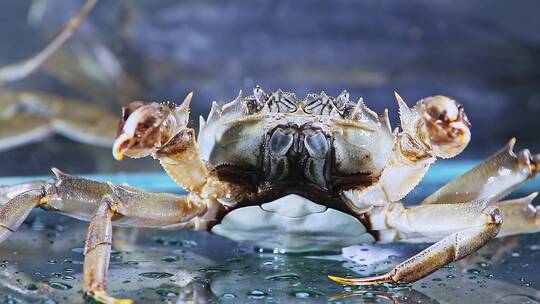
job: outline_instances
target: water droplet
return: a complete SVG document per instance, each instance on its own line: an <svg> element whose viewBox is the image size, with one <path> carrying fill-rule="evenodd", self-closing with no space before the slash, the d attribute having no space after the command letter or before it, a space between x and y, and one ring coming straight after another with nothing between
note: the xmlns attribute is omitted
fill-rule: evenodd
<svg viewBox="0 0 540 304"><path fill-rule="evenodd" d="M478 266L485 269L485 268L489 268L490 266L490 264L486 262L480 262L476 264L478 265Z"/></svg>
<svg viewBox="0 0 540 304"><path fill-rule="evenodd" d="M473 274L477 275L481 273L481 270L476 269L474 268L470 268L472 269L467 269L467 273Z"/></svg>
<svg viewBox="0 0 540 304"><path fill-rule="evenodd" d="M63 277L62 275L62 280L71 281L69 280L74 280L77 279L73 276L69 275L64 275Z"/></svg>
<svg viewBox="0 0 540 304"><path fill-rule="evenodd" d="M52 277L59 278L63 276L63 274L58 272L53 272L51 275Z"/></svg>
<svg viewBox="0 0 540 304"><path fill-rule="evenodd" d="M306 292L297 292L295 295L295 297L300 298L309 298L310 294Z"/></svg>
<svg viewBox="0 0 540 304"><path fill-rule="evenodd" d="M110 259L113 260L118 261L122 259L123 257L122 252L120 251L112 251L110 255Z"/></svg>
<svg viewBox="0 0 540 304"><path fill-rule="evenodd" d="M265 277L266 280L277 281L295 281L301 278L300 277L298 274L294 273L283 273L279 274L272 275Z"/></svg>
<svg viewBox="0 0 540 304"><path fill-rule="evenodd" d="M135 261L128 261L124 262L124 264L132 266L134 265L138 265L139 263Z"/></svg>
<svg viewBox="0 0 540 304"><path fill-rule="evenodd" d="M266 297L267 295L268 294L263 291L259 290L252 290L247 294L249 299L262 299Z"/></svg>
<svg viewBox="0 0 540 304"><path fill-rule="evenodd" d="M163 272L146 272L144 273L140 273L139 276L150 278L158 279L171 277L174 275L169 273Z"/></svg>
<svg viewBox="0 0 540 304"><path fill-rule="evenodd" d="M52 288L59 290L68 290L72 288L72 286L61 282L45 282L46 284Z"/></svg>
<svg viewBox="0 0 540 304"><path fill-rule="evenodd" d="M531 244L530 249L534 251L540 250L540 245L534 244L536 245L532 245Z"/></svg>
<svg viewBox="0 0 540 304"><path fill-rule="evenodd" d="M166 237L160 236L162 237L154 237L153 240L158 243L165 245L169 245L187 247L192 247L197 245L197 243L191 240L184 240L179 238L171 237Z"/></svg>
<svg viewBox="0 0 540 304"><path fill-rule="evenodd" d="M451 275L447 275L446 278L450 279L454 279L455 277L456 276L449 274Z"/></svg>
<svg viewBox="0 0 540 304"><path fill-rule="evenodd" d="M39 286L38 285L34 283L29 283L31 284L28 284L24 287L28 290L33 290L31 291L39 289Z"/></svg>
<svg viewBox="0 0 540 304"><path fill-rule="evenodd" d="M311 289L294 289L290 291L289 290L288 294L297 298L314 298L322 296L325 294L320 291Z"/></svg>
<svg viewBox="0 0 540 304"><path fill-rule="evenodd" d="M179 258L176 256L165 256L161 258L162 261L167 262L174 262L178 261Z"/></svg>
<svg viewBox="0 0 540 304"><path fill-rule="evenodd" d="M158 288L157 290L156 288L156 293L160 295L165 297L170 298L178 296L178 293L174 291L167 288Z"/></svg>
<svg viewBox="0 0 540 304"><path fill-rule="evenodd" d="M232 299L236 298L236 295L231 293L226 293L221 296L224 299Z"/></svg>

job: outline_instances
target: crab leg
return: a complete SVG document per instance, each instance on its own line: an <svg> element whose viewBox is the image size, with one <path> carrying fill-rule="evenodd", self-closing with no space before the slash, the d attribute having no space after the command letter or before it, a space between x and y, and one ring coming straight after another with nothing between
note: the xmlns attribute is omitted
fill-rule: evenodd
<svg viewBox="0 0 540 304"><path fill-rule="evenodd" d="M0 84L12 82L19 80L26 77L37 70L43 63L46 60L71 37L89 12L90 12L98 0L87 0L77 15L70 19L66 26L40 51L32 57L17 63L0 68Z"/></svg>
<svg viewBox="0 0 540 304"><path fill-rule="evenodd" d="M501 212L504 219L503 225L498 237L519 234L540 232L540 207L536 207L531 204L538 194L537 191L525 197L493 203Z"/></svg>
<svg viewBox="0 0 540 304"><path fill-rule="evenodd" d="M111 234L112 225L128 227L152 227L156 228L187 227L198 229L205 229L207 223L214 220L215 213L208 210L217 212L218 203L207 200L202 200L192 196L147 192L133 187L89 180L65 174L56 169L52 169L57 178L43 184L35 183L22 184L0 188L1 194L5 197L13 197L0 207L0 242L4 240L17 229L34 207L40 207L46 210L56 211L75 218L90 221L89 229L85 247L85 259L83 275L83 288L86 294L100 301L108 303L128 303L123 300L116 300L105 293L104 285L112 241Z"/></svg>
<svg viewBox="0 0 540 304"><path fill-rule="evenodd" d="M53 132L48 120L41 117L25 113L21 113L11 117L3 119L0 119L0 151L6 150L29 143L41 140L50 136Z"/></svg>
<svg viewBox="0 0 540 304"><path fill-rule="evenodd" d="M6 185L0 186L0 206L7 202L11 199L24 192L35 189L40 189L45 182L46 181L37 181L35 182L31 182L12 185Z"/></svg>
<svg viewBox="0 0 540 304"><path fill-rule="evenodd" d="M14 232L15 232L26 218L32 209L40 204L40 200L45 196L44 191L40 189L36 189L27 191L15 197L0 207L0 243L9 237Z"/></svg>
<svg viewBox="0 0 540 304"><path fill-rule="evenodd" d="M516 155L512 150L516 140L512 139L508 144L482 163L456 179L451 181L425 199L421 204L438 204L461 203L483 198L491 197L494 202L501 199L527 181L533 178L540 169L540 154L532 156L528 150L522 150Z"/></svg>
<svg viewBox="0 0 540 304"><path fill-rule="evenodd" d="M441 207L439 208L423 208L424 206L408 209L401 207L394 210L389 210L387 214L375 219L375 221L386 219L387 223L375 222L375 226L387 226L396 228L398 238L405 238L410 237L414 240L425 241L438 236L444 231L452 229L457 230L411 258L398 265L388 273L379 276L355 279L330 276L330 279L343 284L366 285L388 283L408 283L416 281L427 276L450 262L457 261L479 249L489 241L497 236L502 226L502 217L499 209L494 206L485 207L489 201L479 201L467 204L434 205L429 207Z"/></svg>
<svg viewBox="0 0 540 304"><path fill-rule="evenodd" d="M115 116L103 109L92 106L82 101L63 97L52 94L34 91L22 91L0 90L0 150L6 150L27 143L40 140L55 133L79 142L100 146L111 147L116 135L117 120Z"/></svg>
<svg viewBox="0 0 540 304"><path fill-rule="evenodd" d="M112 242L112 218L115 213L114 208L115 203L113 198L107 195L102 200L90 222L84 250L83 278L82 287L86 294L103 303L133 303L128 299L116 299L107 294L105 290L105 283L109 265L110 254Z"/></svg>

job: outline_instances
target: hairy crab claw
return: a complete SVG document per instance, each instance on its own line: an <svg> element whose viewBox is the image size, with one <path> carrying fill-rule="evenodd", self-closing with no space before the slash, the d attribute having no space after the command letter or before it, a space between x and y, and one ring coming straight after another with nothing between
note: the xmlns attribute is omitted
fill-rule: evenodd
<svg viewBox="0 0 540 304"><path fill-rule="evenodd" d="M139 158L147 156L155 152L183 129L186 127L189 117L189 106L194 92L190 92L185 98L182 104L179 107L171 103L146 103L139 101L135 101L122 108L122 117L118 129L118 136L114 143L112 151L113 157L118 160L122 160L124 155L134 158Z"/></svg>
<svg viewBox="0 0 540 304"><path fill-rule="evenodd" d="M440 95L425 98L419 101L414 107L409 109L401 97L396 92L395 95L399 105L402 121L402 127L408 132L416 135L426 146L430 148L435 155L444 158L450 158L460 153L465 149L471 139L470 124L462 105L448 97ZM420 119L414 119L415 116Z"/></svg>
<svg viewBox="0 0 540 304"><path fill-rule="evenodd" d="M418 111L424 120L430 142L435 153L439 156L445 158L450 158L462 152L470 140L470 123L464 111L463 106L454 100L446 96L436 95L438 96L429 97L422 100L416 105Z"/></svg>

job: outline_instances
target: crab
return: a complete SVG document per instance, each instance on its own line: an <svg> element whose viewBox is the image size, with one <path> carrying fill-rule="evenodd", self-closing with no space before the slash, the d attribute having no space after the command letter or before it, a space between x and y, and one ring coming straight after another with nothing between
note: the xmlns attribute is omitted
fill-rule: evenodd
<svg viewBox="0 0 540 304"><path fill-rule="evenodd" d="M359 278L328 277L338 283L359 285L410 283L427 276L449 263L471 254L496 237L540 231L540 213L531 203L537 193L519 199L503 200L505 196L531 178L540 170L540 155L533 155L526 149L513 153L515 139L482 163L444 186L415 206L405 206L400 202L419 182L437 158L451 158L463 151L470 141L470 125L462 105L449 97L435 96L421 99L410 109L396 92L401 126L392 131L387 110L380 116L369 109L361 99L357 102L351 101L346 90L334 98L325 94L309 94L302 100L292 93L279 90L268 94L257 85L249 97L242 94L221 107L214 101L207 119L200 118L198 137L188 123L191 92L181 104L134 101L123 108L117 136L113 148L113 156L120 161L124 156L135 158L151 156L159 161L169 176L189 193L185 195L147 192L134 187L90 180L66 174L53 168L55 177L48 181L5 186L0 191L9 200L0 207L0 242L15 232L33 208L38 207L90 222L86 239L82 286L86 295L107 303L129 303L130 299L116 299L106 292L105 285L112 240L111 226L170 228L188 228L208 231L236 241L251 242L259 247L283 252L326 251L362 243L387 242L429 242L434 244L382 275Z"/></svg>

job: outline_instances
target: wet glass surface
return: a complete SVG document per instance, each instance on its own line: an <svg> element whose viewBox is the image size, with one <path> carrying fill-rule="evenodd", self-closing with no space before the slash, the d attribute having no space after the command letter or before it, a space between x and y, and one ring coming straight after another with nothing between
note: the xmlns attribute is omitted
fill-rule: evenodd
<svg viewBox="0 0 540 304"><path fill-rule="evenodd" d="M132 298L141 303L163 302L168 303L430 303L540 303L540 276L537 262L540 255L540 234L523 235L495 240L471 256L452 264L413 284L400 286L356 287L345 287L326 279L327 274L345 276L365 276L386 271L396 264L424 248L427 244L411 244L399 243L380 245L362 245L345 248L341 252L305 255L289 255L260 252L248 244L239 244L208 233L183 230L125 229L116 227L107 289L115 296ZM81 301L82 293L80 284L83 258L82 251L87 224L59 215L36 210L19 230L0 246L0 301L7 303L72 303ZM423 194L417 191L410 199Z"/></svg>

